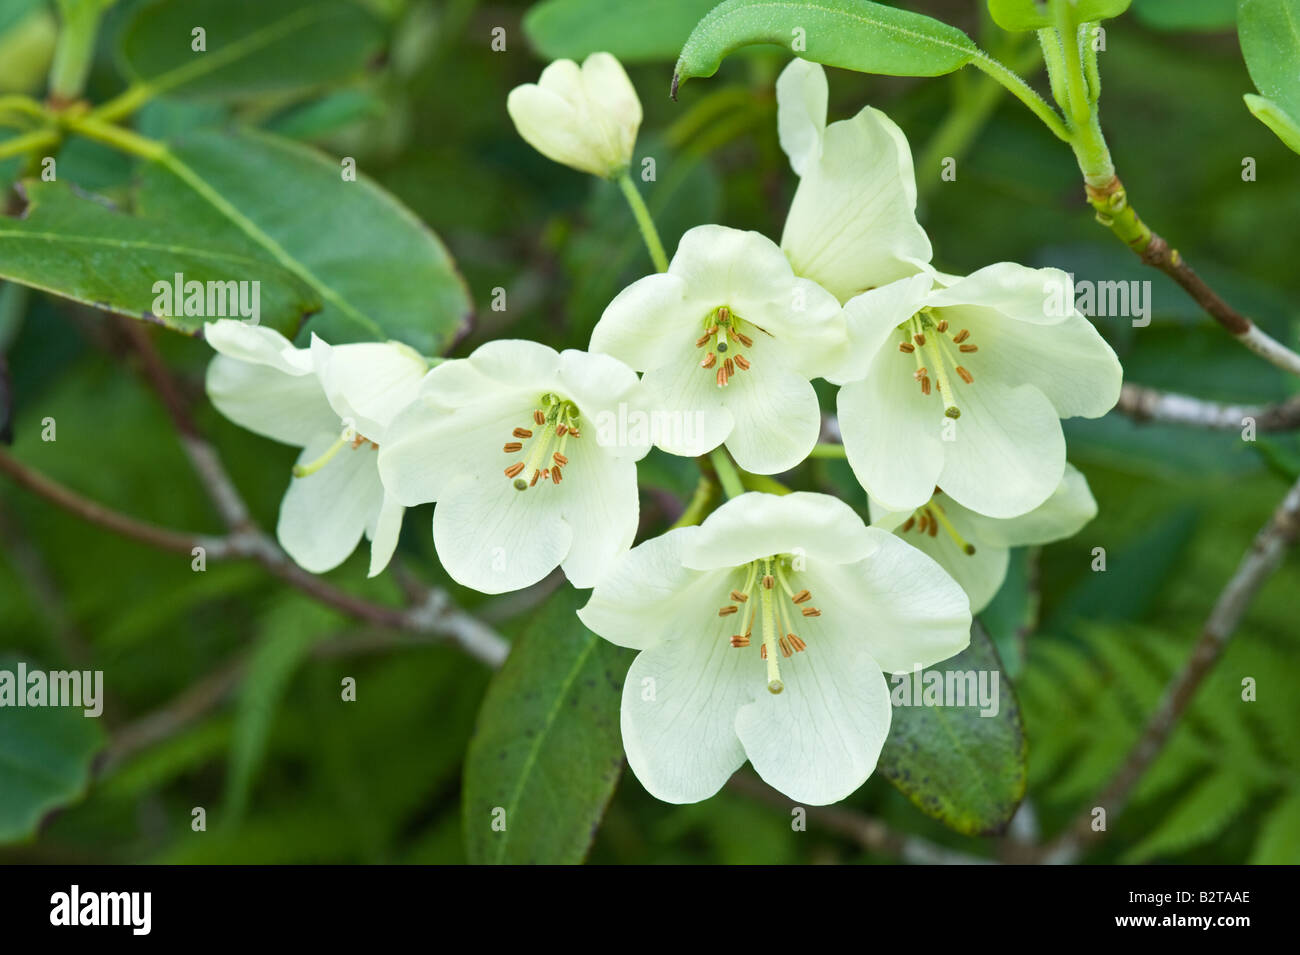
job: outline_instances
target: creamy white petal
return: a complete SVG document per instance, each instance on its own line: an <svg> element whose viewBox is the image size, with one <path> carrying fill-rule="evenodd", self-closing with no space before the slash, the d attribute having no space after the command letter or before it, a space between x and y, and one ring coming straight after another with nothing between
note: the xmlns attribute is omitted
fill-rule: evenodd
<svg viewBox="0 0 1300 955"><path fill-rule="evenodd" d="M750 492L723 503L700 525L697 534L682 544L682 560L686 566L701 570L742 566L755 559L782 554L792 554L834 563L854 562L872 553L880 541L888 536L869 530L849 505L829 495L809 492L796 492L786 495Z"/></svg>
<svg viewBox="0 0 1300 955"><path fill-rule="evenodd" d="M520 492L503 475L499 481L463 477L449 485L435 507L432 526L435 548L446 572L460 584L492 595L517 590L540 581L564 560L572 545L573 531L562 515L562 495L550 484Z"/></svg>
<svg viewBox="0 0 1300 955"><path fill-rule="evenodd" d="M1073 283L1068 274L1056 268L1030 268L1016 263L1004 262L987 266L965 277L935 274L942 287L934 291L926 303L931 307L970 306L993 310L1006 317L1025 324L1056 325L1074 312Z"/></svg>
<svg viewBox="0 0 1300 955"><path fill-rule="evenodd" d="M968 598L958 584L930 557L891 534L875 528L869 530L878 548L868 557L850 565L832 565L812 561L800 582L812 592L812 603L822 611L821 617L795 620L797 625L809 630L808 642L811 651L817 628L838 635L856 635L861 644L885 672L906 672L918 666L926 667L955 655L968 645L971 618Z"/></svg>
<svg viewBox="0 0 1300 955"><path fill-rule="evenodd" d="M815 390L806 377L778 367L770 369L761 357L751 371L738 373L724 390L723 400L734 420L734 427L726 440L726 446L742 469L757 474L776 474L792 469L805 460L817 442L821 426L820 408Z"/></svg>
<svg viewBox="0 0 1300 955"><path fill-rule="evenodd" d="M398 415L390 425L378 455L378 465L385 487L407 507L444 498L452 484L463 478L509 484L502 471L521 455L509 456L502 450L516 427L530 427L532 410L519 394L492 389L481 396L475 405L450 410L438 404L435 396L419 399ZM465 365L464 371L476 377L478 373ZM454 361L439 366L435 371L454 365ZM468 376L453 372L457 379Z"/></svg>
<svg viewBox="0 0 1300 955"><path fill-rule="evenodd" d="M366 534L371 540L371 555L368 576L372 577L376 576L385 569L390 561L398 543L405 508L393 494L385 492L381 506Z"/></svg>
<svg viewBox="0 0 1300 955"><path fill-rule="evenodd" d="M376 452L367 444L355 449L344 447L326 464L314 473L302 478L294 477L282 501L276 533L286 552L303 568L314 573L323 573L339 565L351 554L383 504L384 492L375 466ZM318 459L338 439L336 434L323 434L309 442L298 459L298 465L306 465Z"/></svg>
<svg viewBox="0 0 1300 955"><path fill-rule="evenodd" d="M952 502L946 506L950 513L982 541L1007 547L1043 544L1073 536L1096 516L1098 508L1084 476L1067 462L1061 483L1045 502L1033 510L1020 516L1004 519L992 518L966 509Z"/></svg>
<svg viewBox="0 0 1300 955"><path fill-rule="evenodd" d="M1106 414L1118 401L1123 373L1118 357L1088 320L1075 314L1054 324L1036 324L1008 319L1004 314L987 308L951 307L941 312L957 328L967 327L980 351L963 356L963 363L979 381L992 375L1009 384L1032 384L1051 401L1059 417L1085 416L1094 418Z"/></svg>
<svg viewBox="0 0 1300 955"><path fill-rule="evenodd" d="M217 352L230 358L271 367L290 375L307 375L313 370L308 350L295 348L283 335L267 327L248 324L240 320L223 319L204 325L204 338Z"/></svg>
<svg viewBox="0 0 1300 955"><path fill-rule="evenodd" d="M882 349L865 379L844 385L837 394L837 414L847 458L860 484L887 509L909 511L928 500L944 467L943 408L936 396L924 397L905 355Z"/></svg>
<svg viewBox="0 0 1300 955"><path fill-rule="evenodd" d="M751 763L763 780L795 801L810 805L823 805L841 801L861 786L873 771L890 726L892 714L887 684L878 664L864 650L845 641L809 642L808 650L797 654L781 668L785 691L775 695L763 691L737 712L735 730Z"/></svg>
<svg viewBox="0 0 1300 955"><path fill-rule="evenodd" d="M655 444L667 453L688 456L698 456L716 448L731 435L736 421L726 405L726 389L717 387L715 375L700 367L697 354L693 349L679 360L649 371L642 378L645 400L655 423Z"/></svg>
<svg viewBox="0 0 1300 955"><path fill-rule="evenodd" d="M813 279L844 303L861 292L914 274L932 255L929 239L915 218L916 188L910 148L901 130L882 112L867 106L852 119L827 126L820 159L809 165L796 191L780 244L798 275Z"/></svg>
<svg viewBox="0 0 1300 955"><path fill-rule="evenodd" d="M971 613L980 613L996 594L1004 581L1009 561L1008 547L987 543L978 537L972 528L962 522L962 514L970 513L951 502L945 502L945 512L961 535L976 548L974 554L967 554L942 528L933 536L916 528L897 534L901 539L933 559L951 576L964 591L969 599Z"/></svg>
<svg viewBox="0 0 1300 955"><path fill-rule="evenodd" d="M989 375L958 391L957 400L962 412L951 430L953 440L943 442L945 464L937 482L946 494L969 509L993 517L1012 517L1027 512L1044 502L1060 483L1065 467L1065 441L1055 409L1037 388L1027 385L1011 388Z"/></svg>
<svg viewBox="0 0 1300 955"><path fill-rule="evenodd" d="M789 158L794 172L802 177L811 165L820 159L827 118L828 86L824 69L818 64L795 58L781 73L776 84L776 95L778 107L778 133L781 146Z"/></svg>
<svg viewBox="0 0 1300 955"><path fill-rule="evenodd" d="M682 550L686 542L700 531L693 526L674 529L640 544L611 560L606 573L598 580L586 605L578 611L578 616L589 629L616 645L643 650L668 640L699 637L704 624L712 625L718 609L727 598L732 569L701 571L686 568L682 562Z"/></svg>
<svg viewBox="0 0 1300 955"><path fill-rule="evenodd" d="M328 400L340 419L371 440L380 442L394 416L413 402L428 366L422 357L412 349L399 343L366 343L330 346L313 333L311 340L311 352L314 369Z"/></svg>
<svg viewBox="0 0 1300 955"><path fill-rule="evenodd" d="M610 455L638 460L647 454L651 444L648 433L642 437L635 428L623 427L614 429L612 436L608 427L601 428L601 423L617 422L646 412L646 401L640 382L632 368L612 356L567 349L561 356L557 387L560 395L576 404L580 414L580 440L585 441L589 438Z"/></svg>
<svg viewBox="0 0 1300 955"><path fill-rule="evenodd" d="M323 432L332 432L337 437L343 426L326 399L318 379L310 373L298 374L287 373L274 365L248 362L217 354L209 364L206 375L206 391L213 404L222 415L244 428L282 443L301 446Z"/></svg>
<svg viewBox="0 0 1300 955"><path fill-rule="evenodd" d="M632 459L612 456L600 448L571 445L568 457L570 464L563 469L563 483L558 487L544 487L540 493L559 491L562 495L561 513L572 532L572 543L561 565L571 584L579 588L588 588L596 585L613 560L631 547L638 526L639 512L636 466ZM535 487L524 494L537 492Z"/></svg>
<svg viewBox="0 0 1300 955"><path fill-rule="evenodd" d="M904 337L897 327L912 317L924 304L933 284L930 272L920 272L915 275L857 295L846 303L843 310L848 342L844 354L845 360L834 372L825 376L833 382L839 384L864 378L882 348L895 348Z"/></svg>
<svg viewBox="0 0 1300 955"><path fill-rule="evenodd" d="M630 767L649 794L669 803L697 802L715 794L746 758L735 729L737 711L759 693L766 694L759 655L731 648L724 620L715 615L702 619L698 632L657 644L639 654L630 667L624 686L621 713L622 739ZM719 581L726 587L726 575L715 574Z"/></svg>
<svg viewBox="0 0 1300 955"><path fill-rule="evenodd" d="M696 315L691 309L683 307L687 292L686 282L679 276L668 272L643 277L623 289L606 308L593 330L589 345L590 351L612 355L638 371L660 368L680 359L686 354L682 343L692 344L702 331L703 313Z"/></svg>

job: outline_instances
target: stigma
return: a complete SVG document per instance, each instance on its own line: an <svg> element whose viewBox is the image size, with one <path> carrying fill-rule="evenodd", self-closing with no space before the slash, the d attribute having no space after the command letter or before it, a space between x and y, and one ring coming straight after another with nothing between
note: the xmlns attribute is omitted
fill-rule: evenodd
<svg viewBox="0 0 1300 955"><path fill-rule="evenodd" d="M730 591L730 602L717 611L720 617L740 616L739 631L730 637L730 647L741 649L751 647L753 626L756 621L760 628L759 657L766 663L766 682L769 693L780 694L785 687L780 675L778 652L786 659L807 649L807 644L794 631L792 621L795 608L803 618L821 616L819 608L809 604L813 594L807 589L794 590L784 566L789 560L787 556L777 555L752 561L747 567L744 588Z"/></svg>
<svg viewBox="0 0 1300 955"><path fill-rule="evenodd" d="M579 429L580 415L578 407L572 402L550 393L544 395L526 425L514 428L508 441L503 445L503 451L510 456L524 454L523 459L515 460L504 469L504 473L517 491L524 491L542 482L548 481L556 485L562 483L564 469L570 464L565 452L570 440L578 440L581 436Z"/></svg>
<svg viewBox="0 0 1300 955"><path fill-rule="evenodd" d="M960 364L961 356L977 352L979 347L969 341L970 333L967 328L951 334L948 319L936 318L929 309L923 309L899 327L904 337L898 346L900 352L913 355L917 367L913 375L925 397L932 392L931 374L933 370L935 385L943 401L945 416L955 419L961 415L948 374L949 367L967 385L973 384L974 378L970 371Z"/></svg>
<svg viewBox="0 0 1300 955"><path fill-rule="evenodd" d="M732 378L740 371L748 371L753 364L739 349L752 349L754 341L741 327L747 324L732 312L728 306L718 306L705 320L705 332L695 342L697 348L707 348L705 358L699 363L702 368L715 371L715 380L719 388L726 387Z"/></svg>

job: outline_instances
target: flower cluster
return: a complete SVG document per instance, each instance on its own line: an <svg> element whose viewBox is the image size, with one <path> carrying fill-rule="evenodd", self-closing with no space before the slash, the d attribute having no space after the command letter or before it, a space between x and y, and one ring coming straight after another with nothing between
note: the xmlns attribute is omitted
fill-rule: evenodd
<svg viewBox="0 0 1300 955"><path fill-rule="evenodd" d="M630 766L651 794L673 803L707 799L748 759L766 781L799 801L819 805L845 798L871 774L890 727L891 709L884 673L908 672L946 660L967 646L971 619L1002 585L1009 548L1075 534L1097 511L1085 481L1067 462L1060 418L1103 415L1117 400L1122 370L1113 352L1074 307L1069 276L1001 262L960 278L933 268L931 242L916 219L916 187L908 142L891 119L869 106L848 120L827 124L827 83L822 67L796 59L777 81L779 138L799 182L779 244L758 233L705 224L686 232L666 270L638 280L617 295L595 325L587 351L557 351L532 341L494 340L461 359L428 362L398 343L296 347L272 331L223 320L206 329L216 351L207 384L215 406L240 425L304 449L281 508L280 539L297 562L318 573L340 564L364 534L372 540L370 573L381 571L393 553L404 508L434 501L433 542L447 574L468 587L494 594L530 586L560 566L573 586L594 589L579 618L596 634L639 652L625 683L621 725ZM705 455L754 475L784 474L809 458L823 429L815 378L835 384L844 455L869 498L871 526L843 502L822 493L738 493L704 519L633 545L639 522L637 463L654 446L673 455ZM614 57L596 53L582 65L560 60L509 97L509 114L524 138L546 156L587 173L625 180L642 114L634 89ZM659 423L647 428L610 427L631 414Z"/></svg>

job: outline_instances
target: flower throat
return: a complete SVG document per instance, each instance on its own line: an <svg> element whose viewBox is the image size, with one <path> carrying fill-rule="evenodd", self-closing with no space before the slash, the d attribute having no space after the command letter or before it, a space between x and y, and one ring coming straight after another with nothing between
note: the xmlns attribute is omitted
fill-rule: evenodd
<svg viewBox="0 0 1300 955"><path fill-rule="evenodd" d="M785 687L780 677L777 649L787 658L806 649L806 644L794 631L791 611L775 592L778 586L803 617L816 617L821 615L820 609L806 604L812 596L807 588L794 592L784 568L785 558L779 555L751 561L748 566L743 590L731 590L730 597L734 603L721 607L717 614L722 617L738 614L744 608L739 631L730 638L732 648L745 648L751 645L753 619L758 618L761 631L760 656L767 664L767 687L772 694L780 694Z"/></svg>
<svg viewBox="0 0 1300 955"><path fill-rule="evenodd" d="M528 450L524 459L515 461L504 469L506 477L512 479L515 490L524 491L542 481L550 481L558 486L563 480L563 468L570 463L564 452L570 440L577 440L581 437L578 425L580 418L579 408L572 402L549 393L542 396L540 406L533 411L532 420L533 427L515 427L512 432L512 440L504 444L503 451L512 456Z"/></svg>

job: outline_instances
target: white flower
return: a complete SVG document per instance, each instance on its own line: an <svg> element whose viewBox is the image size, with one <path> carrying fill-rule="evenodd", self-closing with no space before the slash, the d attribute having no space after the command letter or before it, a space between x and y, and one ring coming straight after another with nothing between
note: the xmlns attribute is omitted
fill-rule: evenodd
<svg viewBox="0 0 1300 955"><path fill-rule="evenodd" d="M970 616L966 595L931 559L883 530L867 527L848 505L826 495L798 492L783 496L749 493L728 501L698 526L674 530L637 546L613 564L578 615L589 628L616 644L640 650L627 675L622 702L622 733L629 764L647 790L661 800L684 804L708 798L748 759L763 779L799 803L824 804L845 798L872 773L891 722L891 706L884 672L908 672L947 659L968 645Z"/></svg>
<svg viewBox="0 0 1300 955"><path fill-rule="evenodd" d="M795 276L778 247L760 234L711 225L693 228L684 235L667 272L642 278L623 290L607 308L592 333L591 350L611 354L642 372L647 401L674 426L657 429L656 444L670 453L691 456L705 453L724 443L742 468L755 473L780 473L802 462L816 443L820 425L819 405L810 378L828 375L845 359L846 335L838 301L814 282Z"/></svg>
<svg viewBox="0 0 1300 955"><path fill-rule="evenodd" d="M1071 277L1060 271L999 263L962 278L927 271L854 298L845 307L853 370L838 395L839 419L848 461L867 492L889 511L909 511L927 502L936 486L965 508L992 517L1013 517L1038 507L1060 485L1065 468L1065 444L1059 419L1073 416L1100 417L1117 402L1123 373L1117 357L1089 321L1074 311Z"/></svg>
<svg viewBox="0 0 1300 955"><path fill-rule="evenodd" d="M520 85L510 92L506 107L521 136L540 153L557 162L600 177L613 178L628 167L643 112L635 90L617 59L609 53L592 53L580 67L572 60L558 60L545 67L537 84Z"/></svg>
<svg viewBox="0 0 1300 955"><path fill-rule="evenodd" d="M844 302L863 291L912 275L932 257L931 243L915 217L917 193L910 147L902 131L881 111L866 106L854 118L827 125L827 80L822 66L797 59L788 65L777 81L779 140L800 180L785 225L781 246L798 275L814 280Z"/></svg>
<svg viewBox="0 0 1300 955"><path fill-rule="evenodd" d="M1006 576L1010 548L1051 543L1074 535L1097 514L1097 506L1083 475L1067 462L1064 477L1055 492L1034 510L1014 518L990 518L965 508L937 490L929 502L910 512L887 511L871 501L872 525L894 530L901 538L929 555L961 585L970 599L973 614L982 611L996 595Z"/></svg>
<svg viewBox="0 0 1300 955"><path fill-rule="evenodd" d="M432 537L445 570L460 583L488 594L528 587L560 565L575 587L591 587L613 558L632 544L639 513L635 463L649 450L648 425L640 420L639 385L634 372L611 357L570 350L561 353L531 341L499 340L481 346L467 358L443 362L427 374L415 401L395 422L378 458L385 485L407 506L436 500Z"/></svg>
<svg viewBox="0 0 1300 955"><path fill-rule="evenodd" d="M310 349L298 349L274 330L225 319L205 326L205 339L219 353L209 365L206 382L208 395L221 414L243 427L283 443L303 448L280 510L277 535L286 552L304 568L318 574L336 567L352 553L363 534L372 541L369 574L373 577L386 567L396 546L404 508L385 491L378 476L376 448L384 443L392 416L412 400L428 365L420 355L401 343L363 343L332 347L313 335Z"/></svg>

